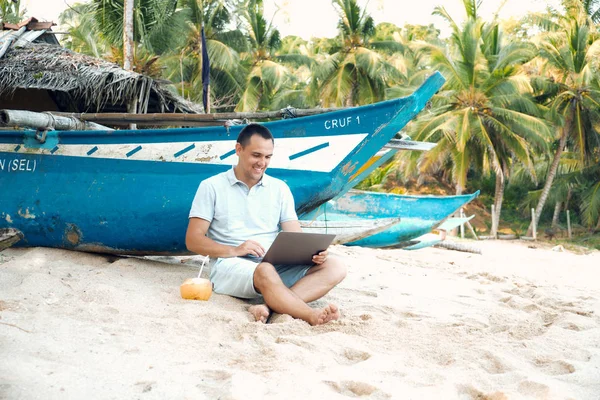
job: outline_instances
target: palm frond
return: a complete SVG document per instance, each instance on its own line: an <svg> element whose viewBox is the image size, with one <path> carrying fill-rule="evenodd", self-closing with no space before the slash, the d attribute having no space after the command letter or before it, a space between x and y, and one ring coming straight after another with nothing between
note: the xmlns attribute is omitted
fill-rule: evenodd
<svg viewBox="0 0 600 400"><path fill-rule="evenodd" d="M246 88L241 97L236 107L236 111L240 112L249 111L255 111L258 109L260 101L260 89L262 85L262 81L259 76L256 75L251 78L247 84Z"/></svg>
<svg viewBox="0 0 600 400"><path fill-rule="evenodd" d="M304 66L311 67L316 63L315 59L307 55L299 54L282 54L274 57L274 59L284 64L296 67Z"/></svg>
<svg viewBox="0 0 600 400"><path fill-rule="evenodd" d="M582 216L583 221L586 225L591 227L596 225L600 217L600 181L598 181L588 189L584 194L582 200L581 208Z"/></svg>
<svg viewBox="0 0 600 400"><path fill-rule="evenodd" d="M374 49L389 54L399 53L403 53L407 50L407 46L405 44L392 40L387 41L373 41L369 43L369 46Z"/></svg>

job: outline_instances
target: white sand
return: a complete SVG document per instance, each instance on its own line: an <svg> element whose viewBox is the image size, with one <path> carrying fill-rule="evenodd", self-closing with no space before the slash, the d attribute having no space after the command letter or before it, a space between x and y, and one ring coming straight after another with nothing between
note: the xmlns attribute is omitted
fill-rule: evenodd
<svg viewBox="0 0 600 400"><path fill-rule="evenodd" d="M432 248L412 251L335 247L334 252L343 256L349 266L348 278L315 306L331 301L342 308L342 320L314 328L301 321L279 316L269 325L251 322L245 302L215 293L208 302L182 300L178 285L197 274L198 258L187 258L184 264L173 258L154 260L109 257L42 248L6 250L0 254L0 399L337 399L358 397L380 399L600 399L600 251L585 255L552 251L530 243L487 241L474 244L484 250L482 255Z"/></svg>

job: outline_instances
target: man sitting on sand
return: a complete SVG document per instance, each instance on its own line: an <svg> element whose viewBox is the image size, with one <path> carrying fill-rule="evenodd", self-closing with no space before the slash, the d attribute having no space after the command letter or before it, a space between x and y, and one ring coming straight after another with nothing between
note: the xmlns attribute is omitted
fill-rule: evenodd
<svg viewBox="0 0 600 400"><path fill-rule="evenodd" d="M210 276L215 292L241 298L258 298L262 295L266 304L253 305L248 309L257 321L266 322L271 310L305 320L312 325L323 324L341 317L338 308L332 304L320 309L313 309L307 303L319 299L346 277L346 267L342 262L324 251L312 257L314 265L273 265L269 263L252 261L246 256L263 257L279 231L302 231L295 210L293 195L286 183L265 174L273 154L274 140L270 131L262 125L251 124L243 128L238 137L236 145L237 165L228 171L216 175L201 182L191 208L185 244L190 251L218 259L212 267Z"/></svg>

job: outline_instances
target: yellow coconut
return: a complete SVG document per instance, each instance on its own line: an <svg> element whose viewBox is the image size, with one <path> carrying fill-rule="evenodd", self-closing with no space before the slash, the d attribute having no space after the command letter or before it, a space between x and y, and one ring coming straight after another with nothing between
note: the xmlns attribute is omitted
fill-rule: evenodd
<svg viewBox="0 0 600 400"><path fill-rule="evenodd" d="M187 299L204 300L208 300L212 293L212 283L210 280L202 278L190 278L186 279L180 287L180 291L182 298Z"/></svg>

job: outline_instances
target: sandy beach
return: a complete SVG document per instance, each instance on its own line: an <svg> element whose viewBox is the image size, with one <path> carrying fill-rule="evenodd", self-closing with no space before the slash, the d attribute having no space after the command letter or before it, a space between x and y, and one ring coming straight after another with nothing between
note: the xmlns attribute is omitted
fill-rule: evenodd
<svg viewBox="0 0 600 400"><path fill-rule="evenodd" d="M245 301L214 294L208 302L182 300L178 285L198 273L199 257L159 257L152 259L104 256L44 248L8 249L0 254L0 399L329 399L358 398L387 399L600 399L600 251L579 254L553 251L541 243L510 241L488 241L470 243L482 250L482 255L435 248L411 251L335 246L331 251L345 259L349 270L347 279L314 306L335 303L342 309L342 319L317 328L285 315L275 315L269 325L252 322Z"/></svg>

